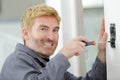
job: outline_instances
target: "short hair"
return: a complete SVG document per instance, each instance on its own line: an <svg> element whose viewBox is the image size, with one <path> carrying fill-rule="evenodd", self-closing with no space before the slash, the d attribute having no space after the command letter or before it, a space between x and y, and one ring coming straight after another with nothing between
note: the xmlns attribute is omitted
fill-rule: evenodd
<svg viewBox="0 0 120 80"><path fill-rule="evenodd" d="M22 29L23 27L29 30L31 30L33 24L33 20L37 17L44 16L51 16L55 17L58 22L58 24L60 24L60 20L61 20L59 15L56 10L52 7L49 6L45 4L40 4L33 6L27 9L26 10L22 17Z"/></svg>

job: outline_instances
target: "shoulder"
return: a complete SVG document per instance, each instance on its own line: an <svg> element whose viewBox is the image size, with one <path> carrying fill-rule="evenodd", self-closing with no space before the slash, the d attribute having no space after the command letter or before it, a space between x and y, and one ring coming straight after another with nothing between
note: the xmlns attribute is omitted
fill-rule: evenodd
<svg viewBox="0 0 120 80"><path fill-rule="evenodd" d="M7 67L5 68L10 69L14 69L19 67L20 69L20 65L21 67L24 66L30 65L28 66L32 65L31 66L33 65L33 61L32 57L25 53L22 53L18 51L19 52L14 52L7 57L3 65L3 68ZM23 65L21 65L21 64L22 64ZM10 68L7 68L8 67Z"/></svg>

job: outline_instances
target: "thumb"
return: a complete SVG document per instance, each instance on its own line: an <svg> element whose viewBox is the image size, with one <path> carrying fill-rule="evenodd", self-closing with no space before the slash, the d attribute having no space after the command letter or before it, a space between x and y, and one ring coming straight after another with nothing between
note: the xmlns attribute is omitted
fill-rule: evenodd
<svg viewBox="0 0 120 80"><path fill-rule="evenodd" d="M108 36L106 32L104 32L102 39L103 41L107 41L107 38Z"/></svg>

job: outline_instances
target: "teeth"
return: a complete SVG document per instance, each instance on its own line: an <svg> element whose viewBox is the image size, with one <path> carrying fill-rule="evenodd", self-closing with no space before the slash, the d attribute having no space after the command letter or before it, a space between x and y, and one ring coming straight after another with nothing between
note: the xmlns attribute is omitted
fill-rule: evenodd
<svg viewBox="0 0 120 80"><path fill-rule="evenodd" d="M52 46L52 43L45 43L46 46Z"/></svg>

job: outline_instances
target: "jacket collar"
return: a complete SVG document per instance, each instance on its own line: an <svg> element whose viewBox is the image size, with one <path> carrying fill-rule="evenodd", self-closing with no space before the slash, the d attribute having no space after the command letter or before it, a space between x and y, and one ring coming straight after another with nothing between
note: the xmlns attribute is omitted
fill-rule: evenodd
<svg viewBox="0 0 120 80"><path fill-rule="evenodd" d="M39 60L39 61L44 63L45 65L46 63L46 62L50 61L47 59L41 58L43 57L38 56L37 52L36 52L33 50L20 43L19 42L16 46L16 50L18 50L29 55L34 58Z"/></svg>

